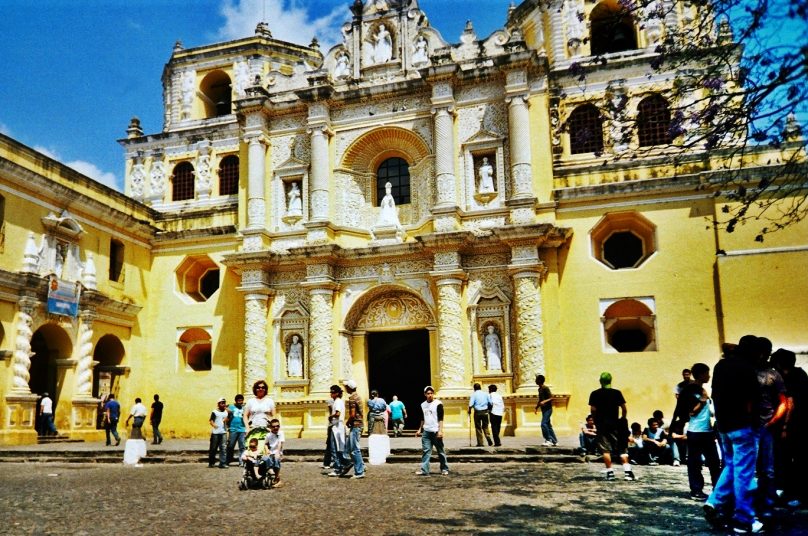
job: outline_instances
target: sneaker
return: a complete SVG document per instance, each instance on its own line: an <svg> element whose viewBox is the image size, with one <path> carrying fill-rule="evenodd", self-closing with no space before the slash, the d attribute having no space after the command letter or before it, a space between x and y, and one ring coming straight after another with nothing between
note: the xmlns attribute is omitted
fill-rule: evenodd
<svg viewBox="0 0 808 536"><path fill-rule="evenodd" d="M708 524L710 524L713 528L718 529L722 529L725 525L725 521L723 517L716 508L709 504L710 503L705 503L703 506L704 517Z"/></svg>
<svg viewBox="0 0 808 536"><path fill-rule="evenodd" d="M674 460L672 465L675 467L679 467L680 465L680 461L678 460Z"/></svg>
<svg viewBox="0 0 808 536"><path fill-rule="evenodd" d="M548 440L543 443L543 446L554 446L554 444L550 441Z"/></svg>
<svg viewBox="0 0 808 536"><path fill-rule="evenodd" d="M648 465L651 466L658 466L659 464L658 462L654 461L650 461Z"/></svg>
<svg viewBox="0 0 808 536"><path fill-rule="evenodd" d="M733 527L733 532L736 534L754 534L763 532L764 525L758 520L753 520L753 523L746 523L734 522Z"/></svg>
<svg viewBox="0 0 808 536"><path fill-rule="evenodd" d="M355 479L361 479L365 478L365 474L363 473L361 474L355 474L350 478Z"/></svg>
<svg viewBox="0 0 808 536"><path fill-rule="evenodd" d="M331 466L327 465L322 465L321 468L323 470L330 470L331 468Z"/></svg>
<svg viewBox="0 0 808 536"><path fill-rule="evenodd" d="M336 471L332 471L327 474L328 477L337 477L341 476L341 473Z"/></svg>
<svg viewBox="0 0 808 536"><path fill-rule="evenodd" d="M443 476L447 476L449 475L449 471L445 469L441 471L441 475Z"/></svg>
<svg viewBox="0 0 808 536"><path fill-rule="evenodd" d="M638 480L638 479L633 472L634 471L625 471L624 474L624 480L629 481L634 481Z"/></svg>
<svg viewBox="0 0 808 536"><path fill-rule="evenodd" d="M709 495L707 495L701 491L696 491L698 492L691 492L690 495L690 499L698 501L703 501L707 500L708 496Z"/></svg>
<svg viewBox="0 0 808 536"><path fill-rule="evenodd" d="M607 470L605 476L605 480L610 481L614 481L615 479L614 471L610 470Z"/></svg>
<svg viewBox="0 0 808 536"><path fill-rule="evenodd" d="M415 475L420 476L429 476L429 473L422 471L424 470L418 469L415 473Z"/></svg>

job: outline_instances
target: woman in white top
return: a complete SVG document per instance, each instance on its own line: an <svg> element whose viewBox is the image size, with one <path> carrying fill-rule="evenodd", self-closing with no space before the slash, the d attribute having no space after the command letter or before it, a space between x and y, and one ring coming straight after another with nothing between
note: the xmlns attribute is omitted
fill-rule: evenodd
<svg viewBox="0 0 808 536"><path fill-rule="evenodd" d="M275 402L267 395L268 385L264 380L257 380L253 386L253 391L255 398L249 400L244 408L244 420L247 431L246 439L247 441L252 437L256 437L262 441L266 437L268 424L270 420L275 414Z"/></svg>

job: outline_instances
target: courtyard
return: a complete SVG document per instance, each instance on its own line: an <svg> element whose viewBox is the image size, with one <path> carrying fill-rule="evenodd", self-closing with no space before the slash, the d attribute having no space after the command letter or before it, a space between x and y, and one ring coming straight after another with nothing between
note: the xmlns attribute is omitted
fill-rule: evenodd
<svg viewBox="0 0 808 536"><path fill-rule="evenodd" d="M415 477L416 466L401 463L369 466L365 480L326 478L315 462L286 463L281 474L286 485L272 490L238 491L239 468L210 469L204 464L146 464L140 467L89 463L3 463L0 472L0 533L11 535L81 535L141 533L160 535L179 534L210 535L277 532L293 535L406 535L639 534L712 534L701 517L700 503L689 500L685 467L638 467L639 482L604 481L598 463L545 463L451 464L451 476ZM777 534L808 534L808 515L803 511L783 516Z"/></svg>

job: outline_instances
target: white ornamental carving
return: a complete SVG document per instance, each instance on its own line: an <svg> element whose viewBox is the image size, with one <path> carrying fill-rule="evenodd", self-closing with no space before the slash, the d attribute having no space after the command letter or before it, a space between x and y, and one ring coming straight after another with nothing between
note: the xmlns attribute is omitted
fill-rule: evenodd
<svg viewBox="0 0 808 536"><path fill-rule="evenodd" d="M13 391L25 393L30 393L29 380L30 380L31 352L31 340L33 333L32 328L33 320L29 306L21 305L17 318L14 357L12 366L13 372Z"/></svg>
<svg viewBox="0 0 808 536"><path fill-rule="evenodd" d="M518 357L517 366L519 387L528 387L536 374L545 372L545 365L543 339L543 324L541 298L538 277L534 275L514 277L516 321L517 325L517 353Z"/></svg>
<svg viewBox="0 0 808 536"><path fill-rule="evenodd" d="M80 331L78 350L79 354L76 373L76 394L81 398L90 398L92 395L92 367L93 357L92 353L93 347L92 341L93 335L93 316L85 314L82 317L81 333Z"/></svg>
<svg viewBox="0 0 808 536"><path fill-rule="evenodd" d="M417 296L404 292L393 292L374 301L368 306L357 324L356 329L361 329L407 326L428 326L434 324L433 315L427 307Z"/></svg>
<svg viewBox="0 0 808 536"><path fill-rule="evenodd" d="M160 159L155 159L152 163L150 171L150 196L153 201L162 201L164 197L166 188L166 170L164 162Z"/></svg>
<svg viewBox="0 0 808 536"><path fill-rule="evenodd" d="M130 177L130 185L131 197L136 200L142 201L144 197L146 178L146 172L143 163L139 161L133 165L132 171Z"/></svg>
<svg viewBox="0 0 808 536"><path fill-rule="evenodd" d="M255 382L266 377L267 362L266 357L266 346L267 336L266 332L267 308L267 297L263 295L248 295L245 300L245 344L244 383L243 388L245 392L250 392Z"/></svg>
<svg viewBox="0 0 808 536"><path fill-rule="evenodd" d="M460 300L460 283L438 283L439 348L439 355L441 388L458 388L464 386L464 366L462 350L463 346L462 323L462 312Z"/></svg>
<svg viewBox="0 0 808 536"><path fill-rule="evenodd" d="M332 312L333 291L325 289L313 289L310 294L311 318L311 328L309 348L310 358L310 372L312 391L317 392L327 392L332 376L332 355L333 351L332 332L333 325Z"/></svg>

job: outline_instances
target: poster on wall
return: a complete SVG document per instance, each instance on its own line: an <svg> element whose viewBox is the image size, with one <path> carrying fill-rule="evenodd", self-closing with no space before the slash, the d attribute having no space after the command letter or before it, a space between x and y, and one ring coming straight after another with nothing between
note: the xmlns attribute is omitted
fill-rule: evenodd
<svg viewBox="0 0 808 536"><path fill-rule="evenodd" d="M73 317L77 317L80 292L81 286L79 282L70 282L61 280L52 275L49 282L47 302L47 309L48 313Z"/></svg>

